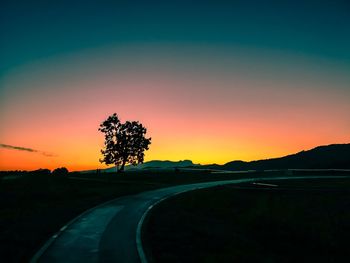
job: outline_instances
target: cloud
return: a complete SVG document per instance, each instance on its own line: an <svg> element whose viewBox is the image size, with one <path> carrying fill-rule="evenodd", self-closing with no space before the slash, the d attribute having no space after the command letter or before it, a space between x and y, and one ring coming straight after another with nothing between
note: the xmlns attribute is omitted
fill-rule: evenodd
<svg viewBox="0 0 350 263"><path fill-rule="evenodd" d="M5 148L18 150L32 152L37 152L39 151L29 148L21 147L8 145L4 144L0 144L0 147Z"/></svg>
<svg viewBox="0 0 350 263"><path fill-rule="evenodd" d="M47 157L54 157L58 155L42 151L37 150L30 148L22 147L18 146L14 146L5 144L0 144L0 148L11 149L16 150L29 152L36 153L43 155Z"/></svg>

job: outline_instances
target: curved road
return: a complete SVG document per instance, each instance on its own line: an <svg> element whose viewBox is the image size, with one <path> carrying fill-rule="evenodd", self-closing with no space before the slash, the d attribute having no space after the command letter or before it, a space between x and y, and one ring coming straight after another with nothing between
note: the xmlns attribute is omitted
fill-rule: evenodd
<svg viewBox="0 0 350 263"><path fill-rule="evenodd" d="M140 228L146 213L157 203L173 195L192 190L211 187L228 184L236 184L246 182L253 182L265 180L309 179L326 178L344 178L348 176L285 176L281 177L251 178L220 181L174 186L141 193L136 195L119 198L103 204L87 211L72 221L67 225L61 228L60 232L52 237L38 252L33 258L31 262L125 262L129 263L138 262L146 262L143 253L142 245L140 241Z"/></svg>

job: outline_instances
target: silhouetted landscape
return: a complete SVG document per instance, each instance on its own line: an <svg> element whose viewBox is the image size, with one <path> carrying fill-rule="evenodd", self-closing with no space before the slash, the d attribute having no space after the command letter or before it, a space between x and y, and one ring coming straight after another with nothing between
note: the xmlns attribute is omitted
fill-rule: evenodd
<svg viewBox="0 0 350 263"><path fill-rule="evenodd" d="M254 0L129 1L69 0L51 1L3 0L0 4L0 263L77 263L185 263L249 262L270 263L332 263L349 261L350 209L350 0L315 1L293 0Z"/></svg>
<svg viewBox="0 0 350 263"><path fill-rule="evenodd" d="M350 169L350 144L333 144L335 145L320 146L310 150L302 151L298 153L278 158L274 158L270 159L247 162L239 161L234 161L227 163L219 167L228 170L258 170L281 169Z"/></svg>
<svg viewBox="0 0 350 263"><path fill-rule="evenodd" d="M333 145L319 146L312 149L299 152L295 154L291 154L283 157L260 160L247 162L243 161L232 161L222 165L213 164L207 165L194 164L191 160L186 160L174 162L175 161L149 161L136 166L127 166L125 170L152 169L187 168L206 169L231 170L234 171L259 170L270 170L293 169L350 169L350 144L331 144ZM114 167L100 170L100 172L114 172L116 171ZM94 172L90 170L84 172Z"/></svg>
<svg viewBox="0 0 350 263"><path fill-rule="evenodd" d="M48 237L58 230L61 225L84 210L110 198L147 190L174 185L244 178L278 177L284 174L286 169L296 169L291 176L310 175L350 175L347 171L341 169L349 168L350 144L322 146L309 150L279 158L249 162L231 162L221 166L215 165L195 165L189 160L176 162L166 161L150 161L132 168L127 166L124 174L117 174L115 168L110 168L104 171L95 170L82 172L69 172L64 168L57 168L52 172L46 168L34 171L4 171L0 172L1 213L9 215L0 218L2 229L1 241L7 244L1 247L2 253L8 260L17 262L28 259ZM334 179L331 183L333 191L339 192L344 199L348 194L348 184L339 179ZM312 184L308 183L303 188L309 189L319 186L330 188L328 183L322 186L322 180L314 180ZM242 170L242 173L215 173L216 170ZM227 198L225 193L219 194L218 190L215 190L215 198ZM249 189L240 191L256 191L260 191L255 185L252 189L248 183ZM211 209L209 203L205 200L207 209ZM285 191L281 188L275 195ZM15 249L20 249L22 253L17 253ZM243 184L239 189L246 189ZM244 170L252 170L248 174ZM158 255L161 259L163 251ZM196 257L195 252L190 258ZM153 242L158 242L159 236ZM303 195L308 194L305 189ZM296 194L301 194L296 189ZM241 195L238 191L235 195ZM226 209L226 204L222 209ZM198 224L194 222L190 224Z"/></svg>

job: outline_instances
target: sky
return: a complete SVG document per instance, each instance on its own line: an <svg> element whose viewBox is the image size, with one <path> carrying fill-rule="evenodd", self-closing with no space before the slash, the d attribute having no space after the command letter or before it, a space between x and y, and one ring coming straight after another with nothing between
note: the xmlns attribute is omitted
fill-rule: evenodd
<svg viewBox="0 0 350 263"><path fill-rule="evenodd" d="M104 138L98 130L99 124L111 114L116 113L122 121L139 120L147 129L147 135L153 139L145 160L189 160L203 164L216 163L221 164L234 160L253 160L277 157L322 145L350 142L350 3L346 0L322 1L105 1L5 1L0 4L0 170L54 168L64 166L73 171L107 167L99 162Z"/></svg>

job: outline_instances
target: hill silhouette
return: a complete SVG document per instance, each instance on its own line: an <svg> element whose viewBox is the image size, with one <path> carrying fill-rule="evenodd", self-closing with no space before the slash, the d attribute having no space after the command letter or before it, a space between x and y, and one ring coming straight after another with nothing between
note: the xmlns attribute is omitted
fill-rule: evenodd
<svg viewBox="0 0 350 263"><path fill-rule="evenodd" d="M241 161L235 161L229 162L221 166L216 166L214 168L232 170L257 170L280 169L350 169L350 144L331 144L333 145L321 146L309 150L300 152L282 157L247 162Z"/></svg>
<svg viewBox="0 0 350 263"><path fill-rule="evenodd" d="M303 151L282 157L247 162L245 161L237 160L229 162L223 165L214 164L206 165L194 164L191 160L171 161L165 160L167 161L156 160L150 161L134 166L129 165L125 167L125 170L159 169L184 168L231 170L243 171L250 170L263 170L286 169L350 169L350 143L348 144L335 144L323 146L319 146L310 150ZM114 167L100 170L101 173L110 172L115 172L116 168ZM84 173L93 172L97 170L90 170L88 171L81 171Z"/></svg>
<svg viewBox="0 0 350 263"><path fill-rule="evenodd" d="M194 164L193 163L191 160L171 161L166 160L166 161L157 160L153 160L153 161L146 162L142 164L140 164L136 166L128 166L128 169L146 169L161 168L159 169L166 168L178 168L193 167L198 165Z"/></svg>
<svg viewBox="0 0 350 263"><path fill-rule="evenodd" d="M197 167L201 166L199 164L195 164L190 160L171 161L167 160L164 161L160 160L153 160L151 161L145 162L141 164L139 164L135 166L129 165L125 166L125 170L128 171L136 170L149 169L162 169L181 168L190 168ZM116 172L116 169L114 165L113 167L99 170L103 173ZM84 171L80 171L83 173L87 173L94 172L97 170L88 170Z"/></svg>

